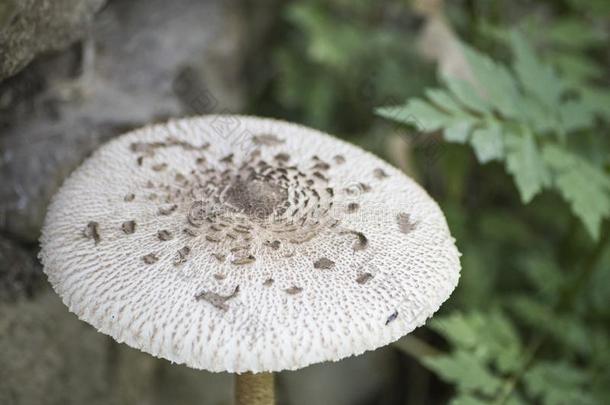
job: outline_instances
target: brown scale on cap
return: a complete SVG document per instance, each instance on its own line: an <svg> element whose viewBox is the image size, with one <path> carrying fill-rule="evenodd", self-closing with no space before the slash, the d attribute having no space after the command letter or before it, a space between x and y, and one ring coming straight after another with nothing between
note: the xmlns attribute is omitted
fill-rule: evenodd
<svg viewBox="0 0 610 405"><path fill-rule="evenodd" d="M290 159L290 155L286 153L279 153L275 155L274 159L281 162L288 162Z"/></svg>
<svg viewBox="0 0 610 405"><path fill-rule="evenodd" d="M172 239L173 237L173 235L167 230L161 230L157 232L157 236L159 240L164 241L168 241Z"/></svg>
<svg viewBox="0 0 610 405"><path fill-rule="evenodd" d="M378 179L383 179L387 177L388 177L388 175L384 170L380 168L376 168L375 170L374 168L373 175Z"/></svg>
<svg viewBox="0 0 610 405"><path fill-rule="evenodd" d="M354 251L357 251L366 249L368 245L368 239L362 232L354 231L346 231L340 233L345 234L353 235L356 237L356 241L353 243L352 247Z"/></svg>
<svg viewBox="0 0 610 405"><path fill-rule="evenodd" d="M165 216L170 215L179 207L175 204L170 206L164 207L160 207L158 210L159 215L163 215Z"/></svg>
<svg viewBox="0 0 610 405"><path fill-rule="evenodd" d="M212 256L213 257L220 263L224 262L226 258L226 255L219 253L213 253Z"/></svg>
<svg viewBox="0 0 610 405"><path fill-rule="evenodd" d="M230 295L222 295L209 291L203 291L195 295L195 300L202 300L206 301L218 309L225 311L228 310L228 306L226 302L236 297L239 292L239 284Z"/></svg>
<svg viewBox="0 0 610 405"><path fill-rule="evenodd" d="M368 273L363 273L359 275L356 279L356 282L359 284L365 284L373 278L373 276L372 274L367 272Z"/></svg>
<svg viewBox="0 0 610 405"><path fill-rule="evenodd" d="M255 257L252 255L248 255L248 256L236 258L231 261L232 264L237 265L243 265L252 263L255 261Z"/></svg>
<svg viewBox="0 0 610 405"><path fill-rule="evenodd" d="M132 220L130 221L123 222L122 226L121 227L124 233L127 234L133 234L135 231L136 226L136 222Z"/></svg>
<svg viewBox="0 0 610 405"><path fill-rule="evenodd" d="M254 136L253 136L252 140L255 145L264 146L275 146L284 143L284 140L273 134L259 134Z"/></svg>
<svg viewBox="0 0 610 405"><path fill-rule="evenodd" d="M228 163L233 163L234 154L232 153L231 153L226 156L220 159L220 162L230 164Z"/></svg>
<svg viewBox="0 0 610 405"><path fill-rule="evenodd" d="M94 221L90 221L85 227L84 231L83 229L83 234L85 238L89 239L93 239L96 246L100 242L99 223Z"/></svg>
<svg viewBox="0 0 610 405"><path fill-rule="evenodd" d="M303 290L303 288L295 286L293 286L284 290L287 294L291 295L295 295L301 293Z"/></svg>
<svg viewBox="0 0 610 405"><path fill-rule="evenodd" d="M330 269L335 267L335 262L327 258L323 257L315 261L313 265L315 269Z"/></svg>
<svg viewBox="0 0 610 405"><path fill-rule="evenodd" d="M347 212L349 213L353 213L357 211L360 207L361 206L357 203L352 202L347 205Z"/></svg>
<svg viewBox="0 0 610 405"><path fill-rule="evenodd" d="M143 260L145 264L153 264L159 260L159 258L153 252L142 257Z"/></svg>
<svg viewBox="0 0 610 405"><path fill-rule="evenodd" d="M189 228L184 228L182 232L190 237L195 237L199 235L197 232Z"/></svg>
<svg viewBox="0 0 610 405"><path fill-rule="evenodd" d="M175 257L173 263L176 266L180 265L186 262L187 258L191 251L190 247L186 246L184 246L176 252Z"/></svg>
<svg viewBox="0 0 610 405"><path fill-rule="evenodd" d="M400 232L406 234L410 233L412 231L417 228L417 224L416 222L412 222L411 219L410 215L406 213L401 213L397 214L396 219L398 226Z"/></svg>
<svg viewBox="0 0 610 405"><path fill-rule="evenodd" d="M398 311L394 311L387 319L385 323L386 326L392 322L397 319L398 315Z"/></svg>
<svg viewBox="0 0 610 405"><path fill-rule="evenodd" d="M207 149L210 145L209 143L205 143L199 146L196 146L188 142L179 140L171 136L168 136L165 141L151 142L134 142L130 144L130 150L135 153L144 153L152 156L157 149L173 147L175 146L180 147L185 150L191 151L196 150L203 150Z"/></svg>

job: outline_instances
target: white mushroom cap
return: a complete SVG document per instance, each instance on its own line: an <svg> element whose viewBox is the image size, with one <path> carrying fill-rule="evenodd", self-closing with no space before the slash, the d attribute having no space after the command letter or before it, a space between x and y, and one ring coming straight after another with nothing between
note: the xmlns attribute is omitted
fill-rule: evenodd
<svg viewBox="0 0 610 405"><path fill-rule="evenodd" d="M395 168L367 152L318 131L285 122L254 117L221 115L179 120L135 130L104 145L66 180L49 207L42 235L40 256L49 280L70 310L105 334L158 357L208 371L257 372L300 368L313 363L340 359L389 344L423 324L450 295L459 280L459 255L441 210L420 186Z"/></svg>

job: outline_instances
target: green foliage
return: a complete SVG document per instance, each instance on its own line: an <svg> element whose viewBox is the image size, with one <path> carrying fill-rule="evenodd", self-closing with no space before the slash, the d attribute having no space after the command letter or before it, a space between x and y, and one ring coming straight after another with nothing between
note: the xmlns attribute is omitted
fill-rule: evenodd
<svg viewBox="0 0 610 405"><path fill-rule="evenodd" d="M290 116L299 115L299 121L325 130L341 132L369 127L373 119L372 107L387 100L402 99L413 92L422 89L422 82L410 80L413 73L420 78L432 77L432 72L415 54L415 49L404 46L404 36L410 34L386 21L387 17L375 12L379 6L393 7L399 0L384 0L377 3L366 1L355 2L312 0L288 4L283 14L286 25L286 34L282 36L284 44L273 53L273 62L279 78L273 91L280 108Z"/></svg>
<svg viewBox="0 0 610 405"><path fill-rule="evenodd" d="M274 114L334 132L390 160L400 154L393 143L388 147L386 134L407 125L418 130L406 159L414 168L414 176L440 204L461 252L462 272L458 288L428 326L396 345L418 361L447 384L434 381L418 403L483 404L605 404L610 394L610 251L608 218L610 214L610 98L607 56L610 49L607 0L552 2L443 2L450 26L472 45L463 45L463 53L472 73L467 79L434 75L434 66L423 60L417 49L418 36L407 4L399 1L306 0L290 3L283 12L285 27L271 60L280 77L270 89ZM436 159L430 159L419 143L427 134L444 139ZM374 120L373 107L388 105L376 112L389 119ZM405 344L419 342L407 350Z"/></svg>
<svg viewBox="0 0 610 405"><path fill-rule="evenodd" d="M543 151L543 159L555 174L554 178L555 186L565 199L569 202L574 213L580 217L591 234L596 238L598 237L602 218L607 218L610 214L610 177L597 167L592 165L580 156L570 152L556 145L546 145Z"/></svg>
<svg viewBox="0 0 610 405"><path fill-rule="evenodd" d="M499 310L491 310L486 312L478 311L465 314L458 312L433 320L430 327L439 333L451 344L452 351L441 354L418 354L420 362L434 372L442 379L453 384L457 392L451 404L520 404L540 401L545 404L602 404L607 392L602 386L602 392L596 391L595 372L581 368L567 361L540 360L531 364L533 351L523 345L512 320ZM567 332L566 327L583 331L587 328L572 321L554 326L554 332L560 335ZM539 317L538 321L551 325L556 319L553 314L546 313L547 318ZM598 371L605 379L610 371L610 367L606 364ZM519 382L519 378L523 379L519 390L515 389ZM582 348L584 341L575 346Z"/></svg>
<svg viewBox="0 0 610 405"><path fill-rule="evenodd" d="M579 404L583 405L599 403L589 390L589 385L590 376L582 370L563 362L540 362L526 372L524 380L526 389L534 398L540 398L542 403L546 405L565 404Z"/></svg>
<svg viewBox="0 0 610 405"><path fill-rule="evenodd" d="M487 313L475 312L466 314L457 313L431 321L430 327L446 338L454 348L450 353L437 355L424 355L419 358L425 366L432 370L444 380L455 384L458 392L453 404L489 403L502 394L506 378L510 373L518 371L524 365L524 355L519 337L511 322L502 312L495 310ZM511 395L510 402L519 403L519 398L515 395Z"/></svg>
<svg viewBox="0 0 610 405"><path fill-rule="evenodd" d="M577 152L571 149L567 140L596 130L595 116L604 117L605 113L599 102L599 97L609 95L586 87L581 89L559 76L553 66L542 61L521 34L512 31L509 41L513 55L512 69L465 45L463 51L475 81L444 77L443 81L448 89L427 90L425 99L411 99L403 106L378 109L380 116L417 127L422 132L442 131L448 142L469 143L480 163L495 161L504 162L507 171L512 175L523 202L527 203L545 189L554 189L569 203L573 213L580 218L589 233L594 239L598 239L602 221L610 216L610 177L600 166L588 161ZM596 102L588 101L589 97L596 98Z"/></svg>

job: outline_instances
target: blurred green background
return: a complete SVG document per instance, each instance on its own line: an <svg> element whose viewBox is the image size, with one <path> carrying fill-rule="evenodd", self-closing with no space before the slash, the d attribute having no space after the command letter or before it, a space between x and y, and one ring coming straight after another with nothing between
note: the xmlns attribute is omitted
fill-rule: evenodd
<svg viewBox="0 0 610 405"><path fill-rule="evenodd" d="M69 403L166 404L230 404L231 382L229 375L198 372L153 359L115 343L75 320L51 294L35 258L37 233L46 202L63 177L98 144L123 130L170 116L235 111L286 119L327 131L379 155L415 178L441 205L462 255L462 276L456 292L428 324L390 347L338 363L320 365L278 375L278 397L281 404L606 404L610 399L610 64L610 3L606 0L501 1L307 0L286 2L177 2L172 7L153 2L98 1L83 24L68 28L70 32L82 31L75 39L32 51L29 57L17 51L39 42L17 32L19 24L37 24L31 8L16 9L10 1L0 2L0 18L7 66L0 87L0 138L3 154L3 213L0 246L0 404ZM112 106L118 96L129 101L129 108ZM51 179L39 186L40 172ZM115 90L103 93L100 82Z"/></svg>

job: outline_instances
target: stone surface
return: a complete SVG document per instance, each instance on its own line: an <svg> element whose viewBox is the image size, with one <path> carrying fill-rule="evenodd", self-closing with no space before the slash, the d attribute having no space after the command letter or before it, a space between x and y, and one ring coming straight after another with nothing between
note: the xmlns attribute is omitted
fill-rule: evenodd
<svg viewBox="0 0 610 405"><path fill-rule="evenodd" d="M122 405L135 404L158 405L171 403L176 405L215 404L231 404L232 378L227 374L215 374L197 371L174 365L116 343L69 313L54 292L48 288L30 300L21 299L14 302L0 305L0 391L0 404L23 405L39 404L58 405Z"/></svg>
<svg viewBox="0 0 610 405"><path fill-rule="evenodd" d="M0 57L0 80L16 73L26 65L37 55L44 52L61 49L84 35L94 15L104 4L106 0L3 0L0 4Z"/></svg>
<svg viewBox="0 0 610 405"><path fill-rule="evenodd" d="M7 302L12 302L32 295L38 286L40 286L43 276L40 265L35 261L30 252L22 248L15 243L1 236L0 237L0 304Z"/></svg>
<svg viewBox="0 0 610 405"><path fill-rule="evenodd" d="M33 242L37 239L48 201L66 175L102 142L130 128L173 117L211 112L240 111L244 102L245 87L240 79L247 53L242 47L246 36L243 12L234 2L186 0L168 1L158 0L136 0L128 2L112 0L95 18L89 39L65 51L35 62L18 75L0 84L0 228L22 240Z"/></svg>

